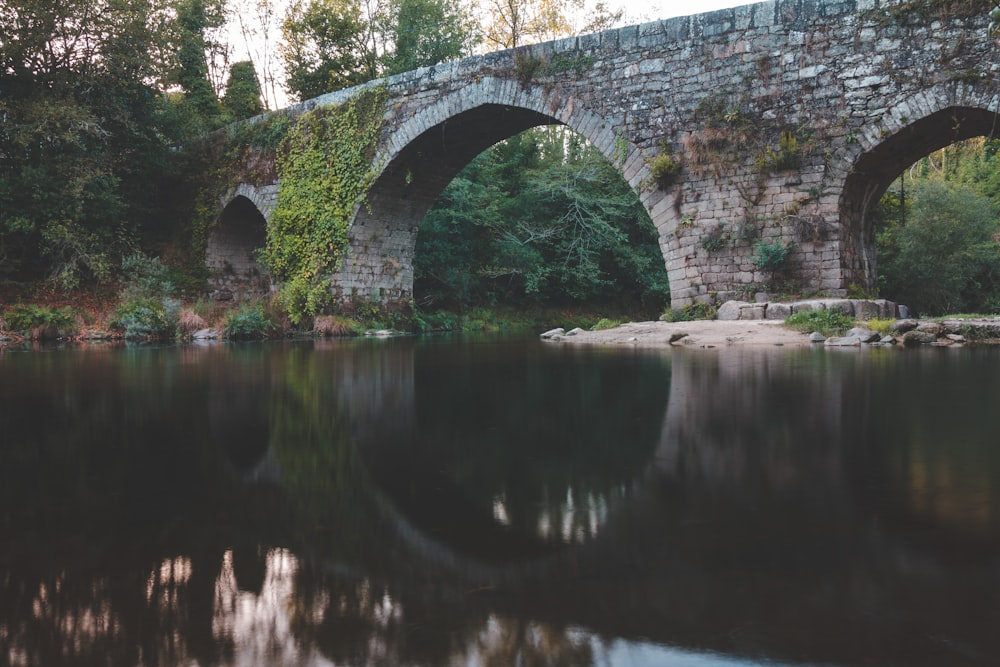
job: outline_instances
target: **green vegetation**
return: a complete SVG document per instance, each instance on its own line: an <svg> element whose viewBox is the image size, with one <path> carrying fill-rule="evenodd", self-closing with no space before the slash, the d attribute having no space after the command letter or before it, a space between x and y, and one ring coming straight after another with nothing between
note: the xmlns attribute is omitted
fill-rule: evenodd
<svg viewBox="0 0 1000 667"><path fill-rule="evenodd" d="M903 175L903 198L897 183L883 198L881 204L881 222L877 228L876 241L879 265L879 293L908 305L917 312L928 315L956 312L1000 312L1000 159L997 155L1000 143L979 139L959 143L922 159Z"/></svg>
<svg viewBox="0 0 1000 667"><path fill-rule="evenodd" d="M71 307L56 308L42 305L26 304L17 304L6 310L3 314L3 320L7 329L33 339L52 339L73 333L77 329L76 320L77 314Z"/></svg>
<svg viewBox="0 0 1000 667"><path fill-rule="evenodd" d="M818 309L795 313L785 319L785 325L792 328L805 333L818 332L826 336L832 336L841 335L854 326L856 322L853 318L838 310L822 309Z"/></svg>
<svg viewBox="0 0 1000 667"><path fill-rule="evenodd" d="M279 331L279 327L266 315L264 307L260 304L244 304L237 309L227 314L224 320L222 328L222 336L227 339L238 340L257 340L271 337Z"/></svg>
<svg viewBox="0 0 1000 667"><path fill-rule="evenodd" d="M704 303L696 303L684 306L678 309L669 309L665 310L660 319L666 322L680 322L700 320L714 320L717 316L717 309L712 304Z"/></svg>
<svg viewBox="0 0 1000 667"><path fill-rule="evenodd" d="M591 327L591 331L599 331L603 330L612 329L621 325L623 321L602 318Z"/></svg>
<svg viewBox="0 0 1000 667"><path fill-rule="evenodd" d="M428 213L419 230L414 261L416 297L419 309L466 310L478 305L541 306L558 307L567 303L620 304L621 309L659 313L670 296L666 273L658 247L656 231L635 194L601 154L577 135L555 127L527 131L484 152L454 179Z"/></svg>
<svg viewBox="0 0 1000 667"><path fill-rule="evenodd" d="M319 313L330 300L329 276L337 269L347 247L347 226L356 206L362 202L375 177L374 146L383 122L385 92L383 88L374 88L339 107L318 109L301 116L289 133L285 150L279 155L278 174L282 184L270 222L263 259L270 272L281 284L279 298L294 324Z"/></svg>

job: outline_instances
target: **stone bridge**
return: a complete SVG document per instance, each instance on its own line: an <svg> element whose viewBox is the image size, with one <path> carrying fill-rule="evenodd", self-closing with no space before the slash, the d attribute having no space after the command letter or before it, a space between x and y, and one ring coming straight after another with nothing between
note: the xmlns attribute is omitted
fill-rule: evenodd
<svg viewBox="0 0 1000 667"><path fill-rule="evenodd" d="M993 134L997 126L999 57L986 29L991 0L915 0L908 2L869 0L776 0L651 23L478 56L398 75L383 81L389 96L384 130L378 144L378 177L350 224L350 250L333 282L339 300L376 300L387 306L412 300L414 239L423 216L452 178L482 150L531 127L561 123L586 138L616 166L645 206L657 229L675 307L699 301L719 301L777 284L804 291L840 295L852 287L871 289L876 280L872 207L905 168L928 153L962 139ZM259 244L280 183L245 183L218 195L223 214L209 237L209 266L253 270L246 250ZM293 114L347 101L359 88L324 95L293 107ZM788 249L785 261L766 264L762 250Z"/></svg>

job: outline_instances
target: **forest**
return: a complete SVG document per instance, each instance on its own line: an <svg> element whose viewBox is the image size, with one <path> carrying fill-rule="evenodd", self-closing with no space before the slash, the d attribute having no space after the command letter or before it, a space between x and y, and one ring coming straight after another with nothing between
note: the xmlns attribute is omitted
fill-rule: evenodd
<svg viewBox="0 0 1000 667"><path fill-rule="evenodd" d="M271 0L0 0L0 300L11 305L97 291L118 305L110 320L119 323L155 316L151 328L174 326L182 303L196 303L205 281L192 224L198 169L191 152L179 149L218 129L289 102L474 53L620 25L626 18L603 4L572 0L299 0L280 5ZM415 308L421 313L468 311L477 308L615 304L618 314L656 316L669 306L669 288L652 223L633 192L601 154L568 130L551 127L530 130L482 152L448 187L420 227L415 269ZM1000 312L997 141L978 139L951 146L912 165L883 199L878 234L879 293L927 314L961 311ZM308 319L328 310L331 304L318 303L304 313ZM278 303L261 306L274 312L292 308ZM927 261L932 249L942 261Z"/></svg>

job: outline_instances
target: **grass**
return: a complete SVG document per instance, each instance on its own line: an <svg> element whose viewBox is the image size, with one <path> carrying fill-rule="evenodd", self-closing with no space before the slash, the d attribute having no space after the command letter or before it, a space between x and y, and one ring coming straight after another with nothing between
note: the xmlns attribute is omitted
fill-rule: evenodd
<svg viewBox="0 0 1000 667"><path fill-rule="evenodd" d="M854 318L838 310L821 309L795 313L785 319L785 325L791 328L805 333L818 332L827 337L841 335L854 326L855 322Z"/></svg>

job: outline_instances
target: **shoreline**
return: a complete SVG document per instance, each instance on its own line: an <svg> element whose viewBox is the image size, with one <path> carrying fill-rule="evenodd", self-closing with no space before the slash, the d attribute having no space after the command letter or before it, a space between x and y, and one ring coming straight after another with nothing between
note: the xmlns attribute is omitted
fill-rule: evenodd
<svg viewBox="0 0 1000 667"><path fill-rule="evenodd" d="M602 345L608 346L627 345L642 347L678 347L707 349L719 347L740 346L808 347L813 345L808 334L786 328L780 320L695 320L673 323L654 321L625 323L614 328L597 331L576 330L575 334L555 335L544 340L554 343Z"/></svg>

